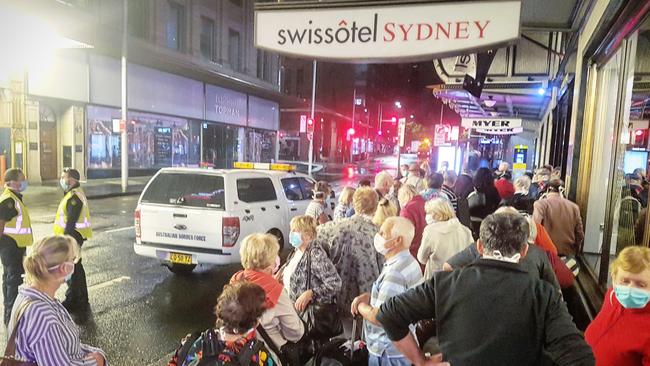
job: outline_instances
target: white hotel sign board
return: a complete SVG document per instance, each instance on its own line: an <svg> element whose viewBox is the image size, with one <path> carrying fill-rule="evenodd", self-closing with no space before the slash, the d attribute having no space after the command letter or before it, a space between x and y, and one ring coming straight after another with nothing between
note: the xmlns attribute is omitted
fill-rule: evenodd
<svg viewBox="0 0 650 366"><path fill-rule="evenodd" d="M289 7L260 6L255 11L255 43L256 47L288 55L317 59L345 61L367 61L384 62L419 59L456 55L499 46L515 41L520 35L521 0L506 1L436 2L438 3L322 8L296 9Z"/></svg>

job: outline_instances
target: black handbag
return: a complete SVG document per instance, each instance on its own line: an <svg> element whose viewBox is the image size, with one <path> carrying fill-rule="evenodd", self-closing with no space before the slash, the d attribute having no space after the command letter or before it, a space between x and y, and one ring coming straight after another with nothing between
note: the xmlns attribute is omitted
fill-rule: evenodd
<svg viewBox="0 0 650 366"><path fill-rule="evenodd" d="M340 310L336 302L332 303L317 303L313 302L307 307L306 312L307 333L312 340L319 340L328 339L340 335L343 331L343 327L341 319ZM307 288L311 290L311 251L307 251Z"/></svg>

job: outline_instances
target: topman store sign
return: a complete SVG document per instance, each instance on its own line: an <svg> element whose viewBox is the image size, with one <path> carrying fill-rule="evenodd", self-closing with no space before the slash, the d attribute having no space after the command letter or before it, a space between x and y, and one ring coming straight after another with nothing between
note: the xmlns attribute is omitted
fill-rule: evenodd
<svg viewBox="0 0 650 366"><path fill-rule="evenodd" d="M296 9L289 7L260 6L255 12L255 43L257 47L289 55L318 59L385 62L403 60L424 59L464 53L478 49L495 48L519 38L521 1L487 1L465 2L442 2L423 4L384 5L378 6Z"/></svg>

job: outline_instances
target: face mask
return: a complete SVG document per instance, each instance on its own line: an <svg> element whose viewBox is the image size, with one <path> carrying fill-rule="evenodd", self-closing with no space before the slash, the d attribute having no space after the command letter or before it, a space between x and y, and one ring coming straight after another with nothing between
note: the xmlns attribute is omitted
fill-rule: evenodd
<svg viewBox="0 0 650 366"><path fill-rule="evenodd" d="M290 232L289 239L290 244L295 248L299 248L303 243L302 241L301 234L298 232L292 232L294 231Z"/></svg>
<svg viewBox="0 0 650 366"><path fill-rule="evenodd" d="M28 187L28 183L25 179L24 181L20 182L19 192L24 192Z"/></svg>
<svg viewBox="0 0 650 366"><path fill-rule="evenodd" d="M386 249L386 243L390 240L386 240L381 234L377 233L374 238L374 247L376 251L382 255L386 255L388 253L388 249Z"/></svg>
<svg viewBox="0 0 650 366"><path fill-rule="evenodd" d="M521 254L517 253L511 257L506 257L501 254L499 250L494 250L491 255L490 255L486 253L483 254L483 258L491 259L505 262L514 263L518 263L521 258Z"/></svg>
<svg viewBox="0 0 650 366"><path fill-rule="evenodd" d="M403 170L402 172L402 176L405 177L409 176L408 175L408 171L407 170Z"/></svg>
<svg viewBox="0 0 650 366"><path fill-rule="evenodd" d="M63 178L61 178L59 183L60 183L61 188L65 191L67 191L69 188L69 186Z"/></svg>
<svg viewBox="0 0 650 366"><path fill-rule="evenodd" d="M65 276L63 280L67 282L71 280L72 276L74 273L75 264L72 262L65 262L61 264L50 268L48 270L52 271L57 269L58 268L62 267L65 269L69 268L70 269L70 273Z"/></svg>
<svg viewBox="0 0 650 366"><path fill-rule="evenodd" d="M632 287L619 285L614 285L614 291L618 300L624 308L633 309L640 309L645 307L650 301L650 292L636 288Z"/></svg>

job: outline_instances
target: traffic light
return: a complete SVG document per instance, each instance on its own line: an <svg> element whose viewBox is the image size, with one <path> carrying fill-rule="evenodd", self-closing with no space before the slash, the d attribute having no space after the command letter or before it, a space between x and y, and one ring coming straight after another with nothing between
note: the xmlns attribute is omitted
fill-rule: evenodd
<svg viewBox="0 0 650 366"><path fill-rule="evenodd" d="M308 118L307 123L307 133L313 134L314 132L314 120L312 118Z"/></svg>

